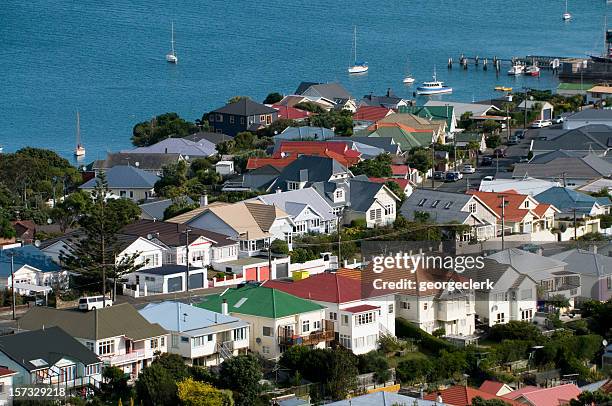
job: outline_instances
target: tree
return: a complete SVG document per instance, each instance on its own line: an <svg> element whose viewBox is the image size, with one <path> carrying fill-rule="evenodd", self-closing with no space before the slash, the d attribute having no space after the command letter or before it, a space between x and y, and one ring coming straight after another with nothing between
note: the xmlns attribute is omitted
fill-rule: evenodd
<svg viewBox="0 0 612 406"><path fill-rule="evenodd" d="M288 245L286 241L279 239L277 239L271 242L270 248L271 252L276 254L283 255L288 255L289 253Z"/></svg>
<svg viewBox="0 0 612 406"><path fill-rule="evenodd" d="M572 406L580 406L603 405L607 405L612 404L612 393L607 393L600 390L592 392L588 391L584 391L578 395L577 399L571 399L569 405Z"/></svg>
<svg viewBox="0 0 612 406"><path fill-rule="evenodd" d="M555 295L554 295L547 300L547 304L554 307L559 309L561 308L565 308L569 307L570 303L569 304L569 299L563 295L559 294Z"/></svg>
<svg viewBox="0 0 612 406"><path fill-rule="evenodd" d="M181 138L196 133L199 129L194 123L184 120L176 113L167 113L156 116L149 121L140 122L133 127L132 143L136 146L149 146L170 137Z"/></svg>
<svg viewBox="0 0 612 406"><path fill-rule="evenodd" d="M333 129L336 134L342 136L349 136L353 134L353 120L352 113L347 110L331 110L329 111L324 111L314 115L309 118L311 126Z"/></svg>
<svg viewBox="0 0 612 406"><path fill-rule="evenodd" d="M258 131L258 134L263 137L273 137L278 134L282 133L287 127L295 127L299 126L299 123L292 119L280 118L273 122L268 126Z"/></svg>
<svg viewBox="0 0 612 406"><path fill-rule="evenodd" d="M471 404L473 406L510 406L510 403L504 401L500 399L490 399L486 400L478 396L477 396L472 399Z"/></svg>
<svg viewBox="0 0 612 406"><path fill-rule="evenodd" d="M390 154L380 154L374 158L361 161L351 167L351 171L355 176L364 174L369 177L382 178L387 178L392 176L392 171L391 167L392 161Z"/></svg>
<svg viewBox="0 0 612 406"><path fill-rule="evenodd" d="M501 126L497 121L493 120L485 120L482 125L483 131L486 133L494 134L493 133L498 131L501 127Z"/></svg>
<svg viewBox="0 0 612 406"><path fill-rule="evenodd" d="M486 144L488 148L496 148L500 146L502 141L500 136L498 135L491 135L487 137L486 138Z"/></svg>
<svg viewBox="0 0 612 406"><path fill-rule="evenodd" d="M116 399L129 394L128 385L128 380L123 370L114 366L106 366L103 371L102 376L105 382L101 387L105 399Z"/></svg>
<svg viewBox="0 0 612 406"><path fill-rule="evenodd" d="M301 102L294 105L294 108L318 114L324 113L326 111L323 107L313 102L307 101L305 102Z"/></svg>
<svg viewBox="0 0 612 406"><path fill-rule="evenodd" d="M290 347L282 353L279 363L283 367L295 372L299 370L303 367L306 355L312 350L309 347L301 345L295 345Z"/></svg>
<svg viewBox="0 0 612 406"><path fill-rule="evenodd" d="M230 392L217 389L210 384L196 381L191 378L187 378L177 383L178 391L178 398L181 405L186 406L234 406L233 398Z"/></svg>
<svg viewBox="0 0 612 406"><path fill-rule="evenodd" d="M2 216L2 214L0 211L0 238L5 239L11 239L15 237L16 236L16 232L13 226L7 217Z"/></svg>
<svg viewBox="0 0 612 406"><path fill-rule="evenodd" d="M259 382L262 377L262 373L261 366L258 359L253 355L250 354L246 355L240 355L227 359L221 364L220 373L220 383L224 388L231 389L234 393L237 406L249 406L254 404L259 395L261 389Z"/></svg>
<svg viewBox="0 0 612 406"><path fill-rule="evenodd" d="M348 394L357 387L358 363L357 357L349 350L343 347L339 346L328 351L330 352L327 365L322 365L325 371L325 379L322 381L326 384L327 391L333 400L340 400L345 399Z"/></svg>
<svg viewBox="0 0 612 406"><path fill-rule="evenodd" d="M374 376L378 383L383 383L389 380L390 376L389 365L388 359L382 354L376 351L372 351L358 356L359 363L358 368L360 373L368 373L373 372Z"/></svg>
<svg viewBox="0 0 612 406"><path fill-rule="evenodd" d="M390 180L386 182L385 183L385 184L400 200L398 207L402 204L406 197L404 190L401 188L397 182Z"/></svg>
<svg viewBox="0 0 612 406"><path fill-rule="evenodd" d="M138 219L140 210L136 204L126 199L121 199L106 201L109 191L105 176L102 172L98 177L92 195L92 204L79 220L83 236L73 241L73 248L68 252L61 252L60 257L65 269L78 274L79 284L90 288L95 284L101 282L101 292L106 293L106 279L109 265L114 266L116 257L121 253L122 248L117 239L118 232L126 225ZM126 258L122 266L126 270L135 271L145 264L134 264L135 256L131 256Z"/></svg>
<svg viewBox="0 0 612 406"><path fill-rule="evenodd" d="M235 147L235 142L232 140L227 140L229 141L224 141L216 145L216 150L219 155L227 155L231 154Z"/></svg>
<svg viewBox="0 0 612 406"><path fill-rule="evenodd" d="M426 358L412 360L404 360L400 361L397 367L397 375L402 383L422 383L427 382L434 368L434 366L430 360Z"/></svg>
<svg viewBox="0 0 612 406"><path fill-rule="evenodd" d="M248 96L242 96L236 95L238 96L234 96L229 99L228 98L227 104L231 104L236 103L244 99L250 99L250 97Z"/></svg>
<svg viewBox="0 0 612 406"><path fill-rule="evenodd" d="M139 375L135 387L138 400L143 404L149 406L174 405L178 404L177 387L176 381L171 374L160 363L152 363L151 365L143 369Z"/></svg>
<svg viewBox="0 0 612 406"><path fill-rule="evenodd" d="M426 150L422 149L417 149L410 152L410 155L407 161L408 164L422 173L426 173L433 166L432 153Z"/></svg>
<svg viewBox="0 0 612 406"><path fill-rule="evenodd" d="M234 138L234 151L250 150L254 148L255 135L251 132L245 131L246 132L241 132L237 134Z"/></svg>
<svg viewBox="0 0 612 406"><path fill-rule="evenodd" d="M165 197L172 198L176 198L185 194L186 190L185 185L187 181L187 165L184 160L164 166L162 169L162 177L155 183L154 187L156 194Z"/></svg>
<svg viewBox="0 0 612 406"><path fill-rule="evenodd" d="M263 104L274 104L279 102L283 99L283 95L277 92L272 92L274 93L269 93L265 99L264 98Z"/></svg>
<svg viewBox="0 0 612 406"><path fill-rule="evenodd" d="M497 324L492 327L490 331L489 338L494 341L500 342L504 340L537 340L541 335L539 329L534 325L528 322L512 320L504 324Z"/></svg>
<svg viewBox="0 0 612 406"><path fill-rule="evenodd" d="M71 194L53 208L51 212L51 217L59 226L61 232L65 233L67 229L75 227L80 216L87 211L91 204L91 198L86 192L78 191Z"/></svg>

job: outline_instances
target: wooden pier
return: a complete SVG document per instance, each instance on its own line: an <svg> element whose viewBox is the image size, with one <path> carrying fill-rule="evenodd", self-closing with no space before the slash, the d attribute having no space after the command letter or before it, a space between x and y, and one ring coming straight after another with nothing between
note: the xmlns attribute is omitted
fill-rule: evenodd
<svg viewBox="0 0 612 406"><path fill-rule="evenodd" d="M544 70L551 70L554 72L558 71L560 61L568 57L556 56L550 56L528 55L524 57L501 58L496 56L490 57L483 57L478 55L472 56L461 54L456 61L451 56L448 60L448 68L452 69L455 62L458 64L461 69L467 70L469 65L473 65L476 69L482 66L483 71L484 70L492 69L498 72L502 69L502 64L508 64L513 65L517 63L525 65L532 65L534 64Z"/></svg>

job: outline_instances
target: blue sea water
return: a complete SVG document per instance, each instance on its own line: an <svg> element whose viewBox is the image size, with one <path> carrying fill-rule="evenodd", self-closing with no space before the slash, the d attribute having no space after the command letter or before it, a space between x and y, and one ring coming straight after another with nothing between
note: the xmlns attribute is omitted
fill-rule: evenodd
<svg viewBox="0 0 612 406"><path fill-rule="evenodd" d="M470 101L493 97L495 85L555 88L557 80L545 71L541 78L507 77L505 66L498 78L493 71L445 69L449 55L457 61L459 54L504 57L534 55L583 56L590 52L602 52L605 0L570 0L571 22L563 22L564 0L515 0L509 3L492 0L353 1L293 0L274 1L168 0L4 0L0 8L0 143L7 152L28 145L53 149L72 160L75 136L75 113L80 110L82 139L87 149L86 161L104 157L106 152L129 148L132 125L162 112L175 111L192 121L235 95L248 95L260 101L270 92L292 93L301 81L340 81L357 97L370 93L381 94L391 87L397 94L410 97L415 88L406 88L401 81L408 67L418 81L429 80L436 65L439 78L455 89L445 100ZM351 59L352 29L357 25L359 58L369 61L370 70L366 75L349 77L345 71ZM164 57L170 47L170 21L174 21L178 66L166 63Z"/></svg>

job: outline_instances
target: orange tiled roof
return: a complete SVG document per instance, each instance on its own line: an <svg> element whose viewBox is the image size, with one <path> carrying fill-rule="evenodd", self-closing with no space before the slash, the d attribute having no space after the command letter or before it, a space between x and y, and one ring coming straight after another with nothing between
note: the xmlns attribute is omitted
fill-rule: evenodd
<svg viewBox="0 0 612 406"><path fill-rule="evenodd" d="M295 160L297 159L297 156L290 156L283 158L264 158L252 157L248 159L246 169L249 170L257 169L269 165L273 166L277 168L283 168L287 166Z"/></svg>
<svg viewBox="0 0 612 406"><path fill-rule="evenodd" d="M516 193L516 191L511 190L503 192L486 192L471 190L466 193L474 195L482 201L498 215L501 216L502 212L501 202L503 197L505 201L504 216L507 221L521 222L530 212L539 217L543 214L550 205L545 205L547 206L543 211L539 207L541 204L534 206L536 207L524 208L523 203L529 196Z"/></svg>
<svg viewBox="0 0 612 406"><path fill-rule="evenodd" d="M335 159L345 166L349 167L357 163L361 160L361 152L349 148L346 142L305 141L290 141L288 142L282 142L275 152L272 158L279 158L294 155L302 155L325 156Z"/></svg>
<svg viewBox="0 0 612 406"><path fill-rule="evenodd" d="M439 392L442 398L442 403L454 406L470 406L474 397L479 397L485 400L498 399L513 406L525 406L518 402L491 394L478 389L467 386L454 386ZM439 393L435 392L430 394L425 395L423 399L435 401Z"/></svg>
<svg viewBox="0 0 612 406"><path fill-rule="evenodd" d="M375 121L379 120L385 117L394 112L392 109L378 106L361 106L353 115L353 120Z"/></svg>

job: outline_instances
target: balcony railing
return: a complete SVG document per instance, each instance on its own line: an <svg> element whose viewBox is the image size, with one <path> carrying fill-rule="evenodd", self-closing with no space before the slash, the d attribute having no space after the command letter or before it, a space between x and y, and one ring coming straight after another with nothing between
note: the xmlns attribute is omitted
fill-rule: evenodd
<svg viewBox="0 0 612 406"><path fill-rule="evenodd" d="M333 341L335 337L333 322L326 320L322 320L322 329L301 335L293 334L293 332L286 329L285 326L280 326L278 332L279 344L288 346L297 345L316 345L322 342L326 342Z"/></svg>
<svg viewBox="0 0 612 406"><path fill-rule="evenodd" d="M145 354L144 351L137 350L129 353L117 355L105 356L100 357L104 362L113 365L121 364L138 361L144 358Z"/></svg>

